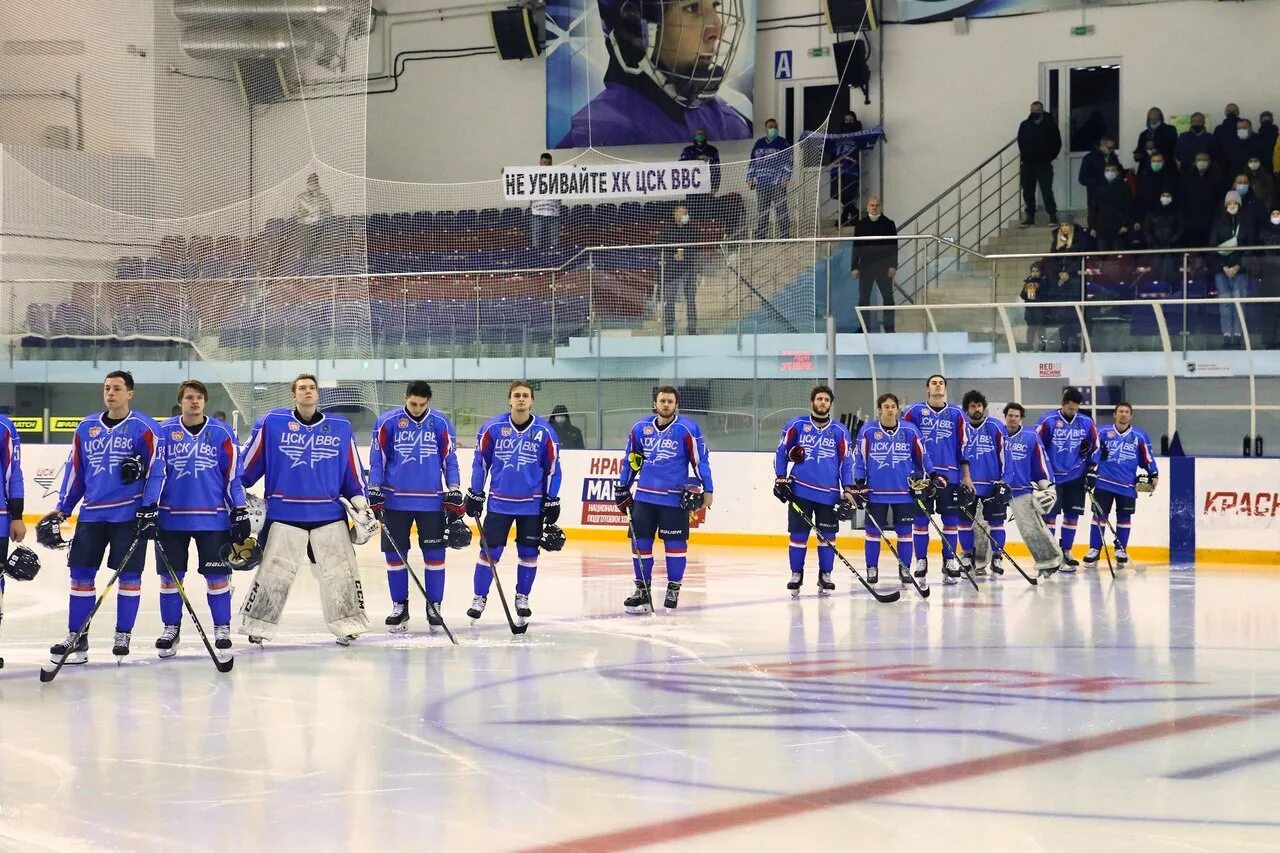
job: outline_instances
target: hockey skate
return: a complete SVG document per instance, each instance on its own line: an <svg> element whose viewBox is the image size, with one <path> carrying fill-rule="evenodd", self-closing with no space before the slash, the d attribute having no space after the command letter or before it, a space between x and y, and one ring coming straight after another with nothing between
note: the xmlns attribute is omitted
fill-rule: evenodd
<svg viewBox="0 0 1280 853"><path fill-rule="evenodd" d="M945 559L942 572L944 585L953 585L958 584L961 575L959 562L953 557Z"/></svg>
<svg viewBox="0 0 1280 853"><path fill-rule="evenodd" d="M900 584L905 588L914 586L911 575L913 574L910 569L905 566L900 566L899 571ZM923 578L924 576L920 575L916 577Z"/></svg>
<svg viewBox="0 0 1280 853"><path fill-rule="evenodd" d="M346 635L344 636L335 638L336 644L345 647L350 645L359 635Z"/></svg>
<svg viewBox="0 0 1280 853"><path fill-rule="evenodd" d="M127 656L130 652L131 632L116 631L114 635L112 654L120 658Z"/></svg>
<svg viewBox="0 0 1280 853"><path fill-rule="evenodd" d="M1075 573L1080 564L1071 554L1069 550L1064 548L1063 551L1063 558L1062 562L1058 568L1058 571L1064 573Z"/></svg>
<svg viewBox="0 0 1280 853"><path fill-rule="evenodd" d="M636 580L634 593L624 601L624 610L630 614L650 614L653 610L650 590L642 581Z"/></svg>
<svg viewBox="0 0 1280 853"><path fill-rule="evenodd" d="M1125 546L1120 544L1116 544L1114 550L1116 561L1118 565L1122 566L1128 563L1129 559Z"/></svg>
<svg viewBox="0 0 1280 853"><path fill-rule="evenodd" d="M214 625L215 648L222 650L226 650L232 648L231 632L231 628L229 624L226 625Z"/></svg>
<svg viewBox="0 0 1280 853"><path fill-rule="evenodd" d="M792 594L792 598L798 598L803 581L804 571L792 571L790 580L787 584L787 588Z"/></svg>
<svg viewBox="0 0 1280 853"><path fill-rule="evenodd" d="M393 607L391 613L386 617L385 624L389 633L397 634L407 632L408 628L409 615L407 602L393 602Z"/></svg>
<svg viewBox="0 0 1280 853"><path fill-rule="evenodd" d="M75 649L67 656L66 665L77 665L87 663L88 639L87 635L82 635L76 642L76 636L73 631L62 641L54 645L50 649L51 660L56 664L71 646L72 642L75 641Z"/></svg>
<svg viewBox="0 0 1280 853"><path fill-rule="evenodd" d="M443 619L439 614L440 603L436 602L432 602L426 609L426 615L429 628L433 630L444 625Z"/></svg>
<svg viewBox="0 0 1280 853"><path fill-rule="evenodd" d="M835 588L835 584L831 581L831 572L820 572L818 583L818 592L819 596L829 596Z"/></svg>
<svg viewBox="0 0 1280 853"><path fill-rule="evenodd" d="M927 559L923 558L919 558L915 562L914 576L918 578L922 578L926 576L928 566Z"/></svg>
<svg viewBox="0 0 1280 853"><path fill-rule="evenodd" d="M180 638L180 626L176 625L166 625L161 635L155 642L155 646L158 651L158 656L163 659L172 657L176 654Z"/></svg>
<svg viewBox="0 0 1280 853"><path fill-rule="evenodd" d="M1002 563L1002 557L999 555L994 555L991 560L991 570L996 576L1003 575L1004 571Z"/></svg>
<svg viewBox="0 0 1280 853"><path fill-rule="evenodd" d="M473 597L471 606L467 611L467 616L473 620L478 620L482 615L487 602L487 597L478 595Z"/></svg>
<svg viewBox="0 0 1280 853"><path fill-rule="evenodd" d="M681 583L669 582L667 586L667 590L664 601L664 607L667 609L676 609L678 605Z"/></svg>
<svg viewBox="0 0 1280 853"><path fill-rule="evenodd" d="M514 603L517 615L523 619L529 618L532 614L529 604L529 596L525 594L516 593Z"/></svg>
<svg viewBox="0 0 1280 853"><path fill-rule="evenodd" d="M1100 550L1096 548L1090 548L1084 556L1083 561L1085 568L1096 568L1100 555Z"/></svg>
<svg viewBox="0 0 1280 853"><path fill-rule="evenodd" d="M877 585L879 577L878 566L868 566L866 569L866 579L869 585Z"/></svg>

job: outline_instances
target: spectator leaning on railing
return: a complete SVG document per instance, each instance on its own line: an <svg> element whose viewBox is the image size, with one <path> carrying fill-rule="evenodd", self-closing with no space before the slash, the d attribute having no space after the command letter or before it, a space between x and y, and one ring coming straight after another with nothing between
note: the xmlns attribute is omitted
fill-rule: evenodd
<svg viewBox="0 0 1280 853"><path fill-rule="evenodd" d="M1221 214L1214 223L1209 236L1210 245L1219 246L1219 251L1214 264L1217 296L1220 300L1219 313L1224 349L1240 348L1242 344L1242 331L1236 304L1227 300L1247 295L1248 273L1245 268L1243 247L1256 244L1256 234L1253 221L1245 214L1239 193L1233 190L1226 193Z"/></svg>
<svg viewBox="0 0 1280 853"><path fill-rule="evenodd" d="M893 220L883 214L882 200L877 195L868 198L866 214L855 223L854 238L871 237L876 239L864 241L854 241L850 271L859 283L859 308L871 306L871 289L874 283L879 289L882 305L889 310L894 304L893 284L899 262L898 253L897 226ZM895 330L895 311L887 310L883 313L883 330L892 334Z"/></svg>

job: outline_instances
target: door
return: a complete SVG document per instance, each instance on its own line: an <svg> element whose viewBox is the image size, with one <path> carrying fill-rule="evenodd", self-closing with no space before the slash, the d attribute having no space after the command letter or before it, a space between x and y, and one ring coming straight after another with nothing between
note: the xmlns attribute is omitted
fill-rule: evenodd
<svg viewBox="0 0 1280 853"><path fill-rule="evenodd" d="M1041 99L1050 113L1058 121L1063 143L1054 173L1054 192L1060 209L1081 211L1086 209L1085 188L1078 183L1080 164L1086 154L1095 148L1103 135L1117 138L1117 152L1128 150L1118 138L1120 127L1119 117L1120 67L1118 58L1048 63L1041 64Z"/></svg>
<svg viewBox="0 0 1280 853"><path fill-rule="evenodd" d="M818 131L828 119L833 123L839 123L850 107L850 86L840 86L837 82L821 83L815 81L799 80L785 87L783 94L783 114L778 117L781 133L795 144L807 132ZM816 166L821 164L815 161L804 166ZM812 157L811 149L806 149L806 154ZM819 147L816 155L822 153Z"/></svg>

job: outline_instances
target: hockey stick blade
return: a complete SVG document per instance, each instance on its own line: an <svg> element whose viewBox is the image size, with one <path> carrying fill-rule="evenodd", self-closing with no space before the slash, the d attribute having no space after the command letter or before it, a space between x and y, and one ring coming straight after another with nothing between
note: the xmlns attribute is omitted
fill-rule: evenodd
<svg viewBox="0 0 1280 853"><path fill-rule="evenodd" d="M970 520L974 527L982 531L996 551L995 556L1001 556L1008 557L1009 561L1031 586L1038 586L1038 579L1029 575L1013 557L1007 553L1004 547L998 544L989 529L981 525L976 516L970 513L965 505L961 505L960 509ZM997 574L1003 574L1003 570L996 567L994 558L992 569Z"/></svg>
<svg viewBox="0 0 1280 853"><path fill-rule="evenodd" d="M230 672L234 665L234 656L229 656L225 659L220 657L209 640L201 622L197 616L181 581L169 562L161 544L157 540L155 544L156 551L170 577L174 581L182 601L209 655L218 671L224 673Z"/></svg>
<svg viewBox="0 0 1280 853"><path fill-rule="evenodd" d="M931 594L931 587L922 587L915 577L910 568L904 564L898 554L897 547L898 543L896 537L891 550L898 564L900 577L904 575L908 577L912 585L921 598L927 599ZM871 522L876 528L883 544L885 537L883 530L873 516L864 508L864 519ZM865 521L864 523L864 535L865 533Z"/></svg>
<svg viewBox="0 0 1280 853"><path fill-rule="evenodd" d="M430 599L423 584L414 571L392 537L388 534L385 539L391 544L393 550L425 599L429 616L432 612L440 621L441 626L452 644L460 645L448 627L438 607Z"/></svg>
<svg viewBox="0 0 1280 853"><path fill-rule="evenodd" d="M834 544L826 540L813 522L809 521L798 504L793 501L789 501L791 508L813 531L815 536L820 543L829 547L832 551L876 600L882 603L891 603L900 599L900 590L893 590L889 592L881 592L875 589L834 546Z"/></svg>
<svg viewBox="0 0 1280 853"><path fill-rule="evenodd" d="M932 516L928 512L923 503L919 498L914 498L914 502L927 519L930 525L938 535L943 546L943 552L945 556L946 542L945 535ZM971 583L976 591L980 591L976 582L969 572L964 568L963 563L960 563L960 574Z"/></svg>

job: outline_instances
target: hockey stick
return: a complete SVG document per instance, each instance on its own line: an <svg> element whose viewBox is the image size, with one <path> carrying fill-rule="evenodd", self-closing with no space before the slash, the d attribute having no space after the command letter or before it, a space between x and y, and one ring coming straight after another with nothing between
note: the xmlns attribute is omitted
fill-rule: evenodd
<svg viewBox="0 0 1280 853"><path fill-rule="evenodd" d="M917 497L913 497L915 504L926 517L929 523L940 538L944 555L947 544L944 533L932 516L927 511L921 499ZM960 567L960 572L973 586L976 592L979 590L978 586L972 576L965 568L963 563L957 560L957 562ZM962 552L957 556L963 556Z"/></svg>
<svg viewBox="0 0 1280 853"><path fill-rule="evenodd" d="M994 549L993 556L1007 556L1009 561L1032 586L1038 586L1038 578L1029 575L1005 549L1004 547L998 544L994 536L988 528L980 522L976 516L970 513L964 504L959 504L961 510L970 520L976 529L980 529L989 540ZM983 505L982 501L979 497L979 503ZM995 564L993 559L993 569Z"/></svg>
<svg viewBox="0 0 1280 853"><path fill-rule="evenodd" d="M528 623L518 625L512 617L504 591L498 574L496 570L496 565L489 554L482 524L477 520L477 526L479 530L480 545L482 556L490 569L499 594L500 600L510 628L511 632L516 635L524 634L528 629Z"/></svg>
<svg viewBox="0 0 1280 853"><path fill-rule="evenodd" d="M1108 517L1103 515L1094 495L1092 490L1086 489L1086 492L1089 497L1090 503L1094 513L1094 517L1091 521L1091 527L1097 525L1097 518L1102 517L1106 528L1110 530L1113 536L1113 541L1119 541L1118 535L1111 525ZM1106 557L1109 570L1113 581L1116 577L1115 572L1110 551L1105 540L1105 535L1099 535L1102 542L1102 550Z"/></svg>
<svg viewBox="0 0 1280 853"><path fill-rule="evenodd" d="M899 575L908 577L911 583L921 597L927 599L931 594L931 587L921 586L910 569L902 560L897 549L900 540L895 531L895 539L891 549L899 566ZM869 503L864 508L864 534L865 532L865 521L870 521L875 528L883 543L885 539L885 533L873 516L869 513Z"/></svg>
<svg viewBox="0 0 1280 853"><path fill-rule="evenodd" d="M900 590L893 590L887 593L880 592L873 587L835 547L833 543L828 541L818 529L815 523L810 521L802 509L792 498L788 502L791 508L812 530L819 543L828 547L853 574L856 578L876 600L882 603L891 603L900 599L901 595Z"/></svg>
<svg viewBox="0 0 1280 853"><path fill-rule="evenodd" d="M432 612L440 620L441 626L451 642L455 645L460 645L445 622L439 608L429 598L424 586L410 565L404 554L402 554L393 537L388 533L386 538L404 567L425 599L429 616Z"/></svg>
<svg viewBox="0 0 1280 853"><path fill-rule="evenodd" d="M119 565L114 571L86 617L82 626L69 640L66 650L58 661L50 668L46 665L42 667L39 673L39 678L42 683L51 682L57 675L63 667L82 637L87 634L91 621L104 602L106 597L128 564L134 552L142 540L136 537L133 542L127 550Z"/></svg>
<svg viewBox="0 0 1280 853"><path fill-rule="evenodd" d="M657 610L653 607L652 590L652 567L648 578L646 578L642 559L639 554L633 527L632 508L634 501L634 496L631 503L627 508L626 512L628 524L627 529L629 541L636 570L649 602L652 614ZM639 473L644 463L644 456L637 451L628 455L627 462L632 471L631 481L638 485ZM638 460L632 468L632 454Z"/></svg>
<svg viewBox="0 0 1280 853"><path fill-rule="evenodd" d="M228 656L225 660L220 658L210 642L202 625L197 616L178 575L172 566L161 544L156 540L155 545L157 554L163 563L167 572L177 587L178 592L193 623L206 649L219 672L226 673L232 670L234 663L234 656Z"/></svg>

